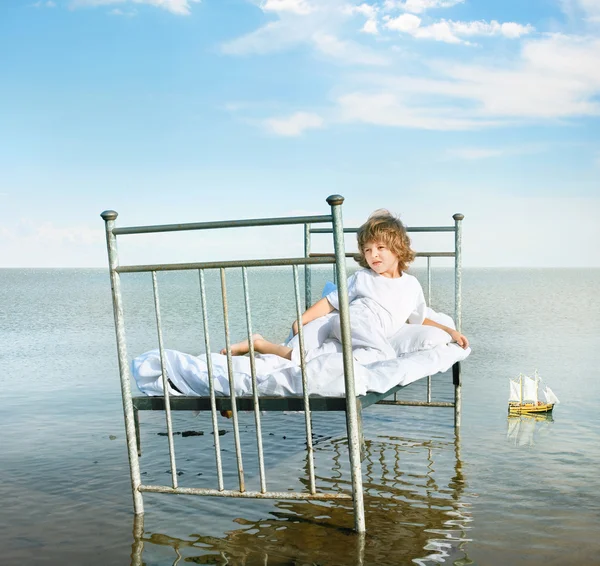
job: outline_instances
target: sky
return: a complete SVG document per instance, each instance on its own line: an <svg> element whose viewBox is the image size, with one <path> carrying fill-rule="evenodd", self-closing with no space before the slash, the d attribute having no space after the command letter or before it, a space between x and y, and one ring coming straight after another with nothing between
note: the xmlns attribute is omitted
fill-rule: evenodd
<svg viewBox="0 0 600 566"><path fill-rule="evenodd" d="M454 212L464 213L463 248L465 267L600 267L600 0L120 0L0 0L0 267L101 267L107 264L102 210L118 211L117 226L128 226L329 213L326 196L338 193L345 197L343 212L346 225L358 225L375 209L388 208L410 226L451 225ZM301 228L263 228L119 238L121 263L152 263L303 255ZM416 249L450 250L452 239L413 238ZM327 251L329 239L315 236L315 250Z"/></svg>

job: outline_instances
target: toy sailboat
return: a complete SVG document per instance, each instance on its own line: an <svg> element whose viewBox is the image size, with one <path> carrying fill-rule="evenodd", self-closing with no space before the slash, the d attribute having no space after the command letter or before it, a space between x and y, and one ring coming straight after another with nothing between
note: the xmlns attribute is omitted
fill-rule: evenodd
<svg viewBox="0 0 600 566"><path fill-rule="evenodd" d="M517 379L510 379L509 414L536 413L546 413L552 411L555 404L559 403L559 400L549 387L546 385L542 391L545 401L541 401L538 396L541 379L538 375L536 370L534 377L531 377L520 374Z"/></svg>

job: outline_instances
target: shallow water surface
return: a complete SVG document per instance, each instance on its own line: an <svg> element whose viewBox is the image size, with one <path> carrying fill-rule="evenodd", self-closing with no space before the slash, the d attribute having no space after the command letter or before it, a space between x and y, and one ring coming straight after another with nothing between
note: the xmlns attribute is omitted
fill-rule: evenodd
<svg viewBox="0 0 600 566"><path fill-rule="evenodd" d="M0 303L6 315L0 319L4 348L0 381L4 394L0 422L3 432L0 465L0 543L3 564L332 564L591 564L599 562L600 502L597 472L600 455L600 422L597 417L600 357L600 270L464 270L463 329L472 342L473 353L463 364L463 423L455 432L451 409L375 406L363 411L366 455L363 465L367 534L364 540L354 534L351 504L191 497L146 494L144 519L133 519L108 276L104 270L0 270ZM268 413L262 416L267 484L271 490L299 489L307 485L303 415ZM159 274L166 346L190 352L203 351L196 275L190 273ZM203 435L174 436L180 486L216 487L212 429L208 415L174 414L174 431L202 431ZM286 336L294 310L290 272L249 270L255 328L279 341ZM350 480L343 414L315 413L313 419L317 487L335 492L348 492ZM129 356L156 347L151 284L146 276L123 277ZM508 377L538 370L562 401L549 418L507 418ZM169 483L170 475L164 414L146 411L141 415L142 471L144 483ZM259 486L253 415L239 414L247 489ZM236 488L237 478L231 421L219 418L226 487ZM433 308L452 314L451 270L436 270L433 277ZM239 273L232 272L229 282L233 339L245 333ZM216 277L206 281L211 308L211 338L216 345L223 343ZM433 378L434 399L451 400L450 373ZM424 399L425 383L415 383L402 392L402 397ZM315 269L315 290L329 274Z"/></svg>

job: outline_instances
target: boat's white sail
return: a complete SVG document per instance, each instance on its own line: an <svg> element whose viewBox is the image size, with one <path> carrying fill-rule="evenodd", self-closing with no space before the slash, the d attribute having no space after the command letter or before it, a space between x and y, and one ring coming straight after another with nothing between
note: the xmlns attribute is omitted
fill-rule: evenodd
<svg viewBox="0 0 600 566"><path fill-rule="evenodd" d="M519 380L510 379L510 384L509 401L513 401L516 402L521 403L521 384Z"/></svg>
<svg viewBox="0 0 600 566"><path fill-rule="evenodd" d="M559 399L556 396L548 386L545 386L543 392L547 403L556 404L560 403Z"/></svg>
<svg viewBox="0 0 600 566"><path fill-rule="evenodd" d="M523 402L526 403L531 402L537 404L538 400L538 383L539 377L532 378L527 376L523 376L522 380L523 386Z"/></svg>

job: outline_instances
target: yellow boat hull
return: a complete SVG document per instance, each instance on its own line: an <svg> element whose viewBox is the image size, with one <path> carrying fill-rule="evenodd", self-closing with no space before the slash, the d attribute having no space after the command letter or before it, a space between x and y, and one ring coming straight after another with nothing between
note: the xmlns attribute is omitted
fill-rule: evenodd
<svg viewBox="0 0 600 566"><path fill-rule="evenodd" d="M512 414L535 413L546 413L552 411L554 404L548 403L541 403L536 404L530 403L525 404L513 403L509 403L509 413Z"/></svg>

